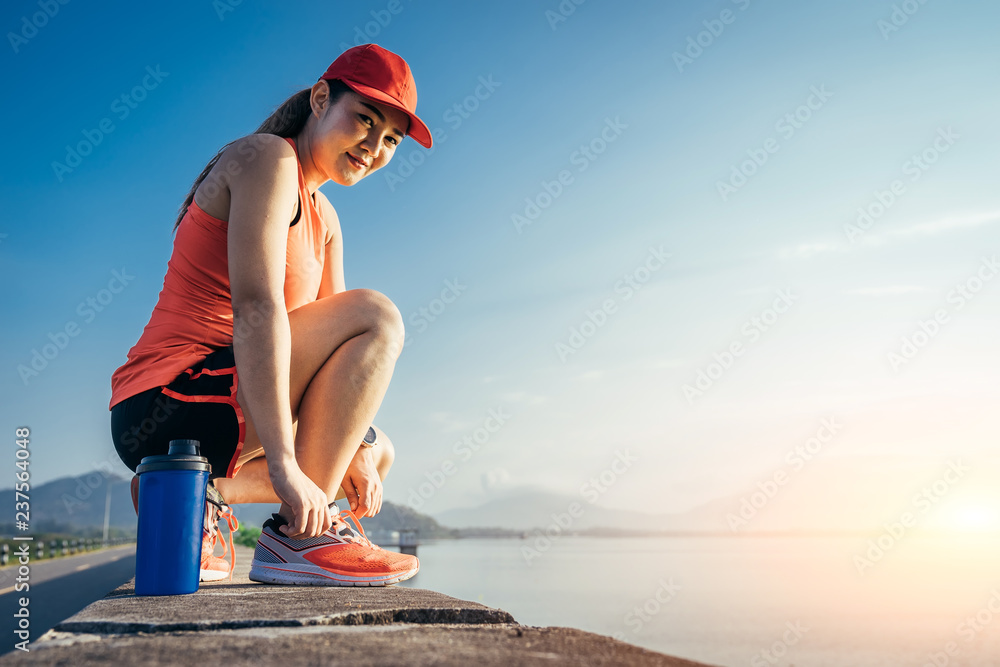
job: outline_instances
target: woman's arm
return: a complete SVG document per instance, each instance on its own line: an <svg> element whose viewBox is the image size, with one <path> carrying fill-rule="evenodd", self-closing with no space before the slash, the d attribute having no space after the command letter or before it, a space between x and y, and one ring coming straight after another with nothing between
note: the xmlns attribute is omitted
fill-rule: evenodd
<svg viewBox="0 0 1000 667"><path fill-rule="evenodd" d="M323 275L317 298L324 298L346 290L343 261L343 241L339 219L336 211L322 192L317 191L317 198L323 210L324 219L331 233L326 245Z"/></svg>
<svg viewBox="0 0 1000 667"><path fill-rule="evenodd" d="M275 137L261 143L259 154L241 164L236 174L229 176L230 206L228 233L228 257L234 328L234 351L241 388L269 463L286 463L294 458L289 390L291 339L283 292L288 222L286 218L297 197L297 172L293 149L282 139ZM237 152L231 158L240 159ZM225 154L219 161L225 163Z"/></svg>
<svg viewBox="0 0 1000 667"><path fill-rule="evenodd" d="M239 164L229 176L230 204L228 231L228 258L234 329L233 345L241 393L264 450L269 474L275 492L289 507L295 519L285 528L289 536L298 535L311 523L319 522L317 534L329 526L326 494L302 472L295 458L293 424L290 402L291 335L284 297L284 286L289 215L298 197L298 169L295 153L287 142L277 136L257 135L259 152L245 159L236 149L230 157ZM229 165L225 154L219 162Z"/></svg>

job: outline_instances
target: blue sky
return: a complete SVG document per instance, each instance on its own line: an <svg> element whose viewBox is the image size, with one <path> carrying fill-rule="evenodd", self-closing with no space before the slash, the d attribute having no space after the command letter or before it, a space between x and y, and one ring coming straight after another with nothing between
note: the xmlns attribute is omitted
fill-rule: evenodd
<svg viewBox="0 0 1000 667"><path fill-rule="evenodd" d="M301 3L290 7L246 0L223 12L221 3L64 5L35 32L25 27L40 5L8 2L0 19L8 36L2 80L7 94L0 265L4 277L3 430L27 424L33 431L32 478L36 483L117 462L109 434L110 377L148 322L170 255L175 212L196 175L222 144L250 132L288 95L311 84L359 33L408 59L418 83L420 116L439 133L433 153L407 140L387 167L353 188L325 185L344 226L347 286L378 289L391 297L407 320L410 338L377 421L397 443L398 459L385 490L387 499L404 503L451 460L453 473L419 503L428 512L473 505L527 485L575 495L625 447L641 462L599 498L605 506L675 512L753 486L832 415L846 426L823 456L881 463L900 473L882 489L891 499L951 457L963 456L981 471L996 468L998 283L985 278L1000 238L997 21L1000 7L977 1L906 3L910 16L891 2L585 2L557 21L558 3ZM17 369L69 324L80 329L44 370L24 381ZM114 127L71 172L52 167L105 121ZM942 309L945 322L901 365L889 357ZM476 451L456 445L485 425L491 409L511 415ZM98 312L85 306L122 270L135 277ZM890 203L867 229L847 231L861 208L878 211L879 197ZM115 100L146 80L150 90L129 109ZM460 296L441 310L437 299L451 280L462 285ZM735 342L744 346L728 368L710 368ZM959 308L955 285L977 284L982 287ZM784 313L768 313L780 291L792 297ZM696 397L698 371L718 376ZM651 248L670 257L650 262ZM625 275L642 288L628 293Z"/></svg>

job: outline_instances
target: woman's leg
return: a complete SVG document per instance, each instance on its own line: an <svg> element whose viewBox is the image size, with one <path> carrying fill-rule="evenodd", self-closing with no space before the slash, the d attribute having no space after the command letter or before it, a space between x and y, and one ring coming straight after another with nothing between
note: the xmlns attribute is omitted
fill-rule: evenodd
<svg viewBox="0 0 1000 667"><path fill-rule="evenodd" d="M237 475L233 478L217 478L214 483L229 504L249 503L280 503L281 501L274 492L270 480L265 457L262 449L258 454L240 467ZM379 427L374 426L378 435L377 444L373 451L373 456L380 478L384 481L394 460L394 446L386 434ZM336 499L346 498L342 488L338 488Z"/></svg>
<svg viewBox="0 0 1000 667"><path fill-rule="evenodd" d="M290 401L293 419L298 421L295 436L295 456L303 472L326 492L331 501L335 498L347 467L357 450L382 401L403 343L403 323L398 311L387 297L371 290L350 290L306 305L289 313L291 337ZM246 425L242 459L254 455L232 479L215 479L216 485L228 502L279 502L270 484L261 444L239 387L236 398L243 408ZM291 520L290 509L282 503L278 513Z"/></svg>

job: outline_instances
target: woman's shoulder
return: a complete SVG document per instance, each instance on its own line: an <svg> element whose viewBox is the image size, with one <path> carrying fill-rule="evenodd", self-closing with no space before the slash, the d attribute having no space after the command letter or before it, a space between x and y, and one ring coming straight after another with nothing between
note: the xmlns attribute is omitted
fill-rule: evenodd
<svg viewBox="0 0 1000 667"><path fill-rule="evenodd" d="M211 171L195 192L195 203L208 214L222 220L228 220L234 186L241 186L239 190L254 197L265 196L272 190L290 190L294 193L298 183L298 170L295 150L287 139L271 134L252 134L232 141L219 156Z"/></svg>
<svg viewBox="0 0 1000 667"><path fill-rule="evenodd" d="M234 140L227 148L220 157L220 162L227 160L223 170L232 174L236 164L240 169L249 167L260 159L266 163L289 158L296 159L295 150L288 139L271 134L261 133L254 133Z"/></svg>

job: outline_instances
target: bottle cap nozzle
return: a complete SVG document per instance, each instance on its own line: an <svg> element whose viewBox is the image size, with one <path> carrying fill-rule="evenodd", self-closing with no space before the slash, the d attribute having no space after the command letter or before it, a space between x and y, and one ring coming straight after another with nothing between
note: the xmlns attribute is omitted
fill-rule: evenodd
<svg viewBox="0 0 1000 667"><path fill-rule="evenodd" d="M200 441L192 439L177 439L169 441L168 455L173 456L200 456Z"/></svg>

